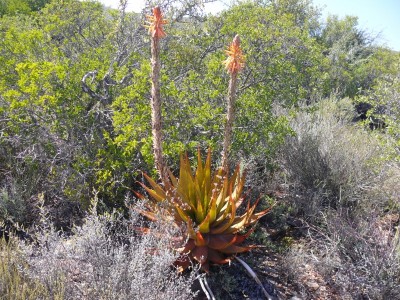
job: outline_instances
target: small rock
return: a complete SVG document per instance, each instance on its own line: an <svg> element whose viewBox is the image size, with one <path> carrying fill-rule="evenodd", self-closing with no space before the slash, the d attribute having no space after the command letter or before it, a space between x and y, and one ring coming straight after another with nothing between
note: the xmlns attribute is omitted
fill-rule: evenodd
<svg viewBox="0 0 400 300"><path fill-rule="evenodd" d="M319 287L319 285L315 282L307 282L306 284L308 287L314 291L318 289Z"/></svg>
<svg viewBox="0 0 400 300"><path fill-rule="evenodd" d="M325 286L320 286L319 289L320 292L325 292L327 290Z"/></svg>

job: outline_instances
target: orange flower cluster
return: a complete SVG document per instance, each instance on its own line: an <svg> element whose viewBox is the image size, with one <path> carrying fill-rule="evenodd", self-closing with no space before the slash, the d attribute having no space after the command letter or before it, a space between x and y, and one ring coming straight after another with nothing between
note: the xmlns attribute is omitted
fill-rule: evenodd
<svg viewBox="0 0 400 300"><path fill-rule="evenodd" d="M244 57L242 51L240 47L240 40L239 35L236 35L228 49L228 50L225 51L228 56L228 58L223 62L228 72L228 73L233 74L239 72L244 66Z"/></svg>
<svg viewBox="0 0 400 300"><path fill-rule="evenodd" d="M163 25L167 24L168 22L167 20L163 19L163 17L160 8L157 6L153 8L153 16L147 15L146 17L148 21L148 25L144 26L149 29L149 35L150 33L153 38L161 38L166 36L166 33L164 32Z"/></svg>

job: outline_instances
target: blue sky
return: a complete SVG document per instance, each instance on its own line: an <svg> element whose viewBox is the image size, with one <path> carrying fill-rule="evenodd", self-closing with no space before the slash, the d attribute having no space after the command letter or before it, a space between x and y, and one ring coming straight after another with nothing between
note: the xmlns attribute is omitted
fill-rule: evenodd
<svg viewBox="0 0 400 300"><path fill-rule="evenodd" d="M384 44L393 50L400 51L400 0L320 0L313 0L313 3L318 6L323 8L323 16L325 17L329 14L334 14L343 17L346 15L358 16L359 26L361 29L365 29L375 35L380 34L379 44Z"/></svg>
<svg viewBox="0 0 400 300"><path fill-rule="evenodd" d="M323 17L325 18L330 14L334 14L343 17L346 15L352 15L358 17L360 28L368 31L374 36L379 35L379 44L383 44L396 51L400 51L400 0L312 0L316 6L323 8ZM215 12L220 10L224 7L224 3L229 3L229 0L225 0L214 3L207 4L206 11L211 12ZM143 7L144 0L128 0L128 9L139 12ZM116 8L118 7L119 0L98 0L106 5Z"/></svg>

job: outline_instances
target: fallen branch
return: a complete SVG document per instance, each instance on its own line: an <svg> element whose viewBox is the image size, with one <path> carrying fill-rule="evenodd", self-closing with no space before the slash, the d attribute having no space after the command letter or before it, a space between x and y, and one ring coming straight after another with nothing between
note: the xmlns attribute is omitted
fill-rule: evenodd
<svg viewBox="0 0 400 300"><path fill-rule="evenodd" d="M206 296L208 300L214 300L216 299L209 286L205 277L206 276L199 276L198 279L200 283L202 289Z"/></svg>
<svg viewBox="0 0 400 300"><path fill-rule="evenodd" d="M249 274L257 283L261 288L264 294L268 300L273 300L276 298L272 296L266 291L266 290L260 280L256 274L251 268L248 264L241 259L239 257L235 256L236 260L238 260L244 267Z"/></svg>

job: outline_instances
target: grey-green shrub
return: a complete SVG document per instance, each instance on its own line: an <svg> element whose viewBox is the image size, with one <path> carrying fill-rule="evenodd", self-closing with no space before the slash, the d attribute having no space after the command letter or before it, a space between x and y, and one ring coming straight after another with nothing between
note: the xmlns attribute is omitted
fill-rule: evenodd
<svg viewBox="0 0 400 300"><path fill-rule="evenodd" d="M367 131L362 127L351 123L353 112L352 103L347 99L338 100L332 98L320 102L313 106L304 107L290 122L296 136L287 138L285 146L282 150L282 162L288 176L290 207L295 208L292 212L295 217L305 220L304 225L309 231L301 247L291 249L286 258L286 266L289 274L304 293L304 297L313 296L306 293L307 287L298 279L307 264L337 291L342 298L395 299L400 293L400 257L398 253L399 242L395 235L396 217L399 213L400 167L396 161L390 160L392 148L385 144L382 133Z"/></svg>
<svg viewBox="0 0 400 300"><path fill-rule="evenodd" d="M351 207L353 212L361 212L378 207L382 208L391 200L393 188L382 190L381 186L395 175L397 167L384 160L388 150L373 133L362 130L350 122L353 115L350 99L345 99L338 101L334 99L320 101L315 107L306 107L291 120L291 125L296 134L292 137L288 137L282 150L283 154L284 165L291 181L301 185L310 196L306 203L302 203L304 209L304 205L313 206L316 210L307 212L311 214L317 213L321 207L330 207L335 209Z"/></svg>
<svg viewBox="0 0 400 300"><path fill-rule="evenodd" d="M42 208L42 223L37 227L34 235L35 243L28 243L18 242L26 263L17 265L25 277L32 281L41 283L49 295L55 295L58 291L61 282L64 294L63 299L191 299L194 295L191 288L197 272L193 272L183 276L179 275L171 265L176 258L175 254L169 250L168 243L171 239L160 239L151 234L142 236L135 233L134 226L138 224L137 216L134 212L130 220L125 220L117 214L108 214L98 215L94 208L85 219L82 226L75 227L71 236L67 237L60 232L56 231L46 217L46 212Z"/></svg>

